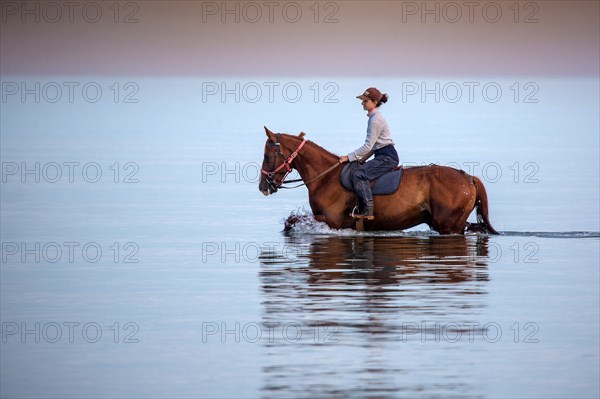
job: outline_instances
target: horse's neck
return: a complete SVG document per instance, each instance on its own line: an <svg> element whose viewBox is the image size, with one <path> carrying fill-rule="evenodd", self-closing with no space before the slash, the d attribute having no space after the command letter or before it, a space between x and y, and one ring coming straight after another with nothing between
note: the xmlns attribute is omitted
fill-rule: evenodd
<svg viewBox="0 0 600 399"><path fill-rule="evenodd" d="M305 146L298 154L295 164L297 170L301 177L305 182L309 180L314 179L338 162L338 157L310 142L307 142Z"/></svg>

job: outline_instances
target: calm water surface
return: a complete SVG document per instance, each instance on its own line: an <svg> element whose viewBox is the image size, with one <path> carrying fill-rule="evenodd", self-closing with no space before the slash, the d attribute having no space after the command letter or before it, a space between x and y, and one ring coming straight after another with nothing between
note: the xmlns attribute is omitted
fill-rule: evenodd
<svg viewBox="0 0 600 399"><path fill-rule="evenodd" d="M367 234L332 230L311 220L305 189L285 191L265 199L258 191L257 165L262 159L264 123L276 131L307 132L309 138L337 153L350 151L359 143L366 121L352 94L365 83L351 80L338 81L337 104L303 99L298 103L203 102L198 92L202 80L141 79L137 105L108 102L63 104L9 102L2 105L2 222L1 305L1 397L487 397L599 397L599 223L597 79L536 79L540 89L536 105L512 101L447 103L399 101L383 110L394 130L402 162L457 164L483 178L490 198L491 220L501 236L439 236L420 225L408 231ZM282 221L293 211L306 217L292 232L284 235ZM40 182L34 174L7 173L13 165L34 169L40 162ZM64 176L53 184L51 170L58 163ZM70 183L66 163L79 167ZM380 86L401 87L397 80L388 80ZM96 183L92 173L99 169L102 175ZM86 178L78 172L89 163Z"/></svg>

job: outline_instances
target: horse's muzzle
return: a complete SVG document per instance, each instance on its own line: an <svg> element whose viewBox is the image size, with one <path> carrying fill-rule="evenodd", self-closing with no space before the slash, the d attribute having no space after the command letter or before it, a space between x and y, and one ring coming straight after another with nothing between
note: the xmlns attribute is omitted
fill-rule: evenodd
<svg viewBox="0 0 600 399"><path fill-rule="evenodd" d="M263 194L263 195L267 196L271 194L273 194L277 192L277 188L275 187L270 186L265 190L260 190Z"/></svg>
<svg viewBox="0 0 600 399"><path fill-rule="evenodd" d="M274 193L278 191L278 187L277 186L271 179L262 178L259 184L259 189L263 194L263 195L267 196Z"/></svg>

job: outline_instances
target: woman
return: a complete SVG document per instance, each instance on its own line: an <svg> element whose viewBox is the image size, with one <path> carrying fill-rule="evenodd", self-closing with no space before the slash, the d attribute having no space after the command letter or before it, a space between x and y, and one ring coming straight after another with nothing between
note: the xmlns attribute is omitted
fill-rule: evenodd
<svg viewBox="0 0 600 399"><path fill-rule="evenodd" d="M376 88L370 87L361 95L357 96L362 102L363 109L367 111L368 121L367 134L364 144L356 150L339 158L339 163L358 161L369 158L371 151L375 154L374 159L365 163L358 168L353 176L353 183L355 191L359 199L359 214L353 214L355 218L374 220L374 204L371 190L370 181L379 177L395 168L399 162L399 158L394 146L394 142L385 119L379 110L380 106L388 101L388 94L383 94Z"/></svg>

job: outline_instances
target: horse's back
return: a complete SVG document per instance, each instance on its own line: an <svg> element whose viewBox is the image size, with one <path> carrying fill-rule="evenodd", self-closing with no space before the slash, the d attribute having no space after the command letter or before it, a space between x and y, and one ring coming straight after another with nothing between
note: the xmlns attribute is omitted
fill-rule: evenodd
<svg viewBox="0 0 600 399"><path fill-rule="evenodd" d="M416 166L411 166L403 167L403 171L406 179L410 178L417 179L426 179L433 180L435 179L454 184L464 181L465 182L472 182L472 178L465 171L446 166L434 164L428 164L430 165Z"/></svg>

